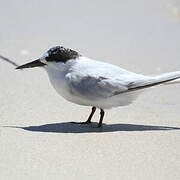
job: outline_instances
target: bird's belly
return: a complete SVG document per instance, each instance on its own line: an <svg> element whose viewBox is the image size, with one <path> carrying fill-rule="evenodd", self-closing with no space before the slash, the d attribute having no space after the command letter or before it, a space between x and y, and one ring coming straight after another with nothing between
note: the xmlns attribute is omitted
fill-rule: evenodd
<svg viewBox="0 0 180 180"><path fill-rule="evenodd" d="M133 103L134 100L138 97L139 93L139 92L134 93L136 92L131 93L133 92L128 92L130 93L125 93L117 95L107 98L104 99L100 101L99 106L103 109L107 109L120 106L126 106L132 103Z"/></svg>

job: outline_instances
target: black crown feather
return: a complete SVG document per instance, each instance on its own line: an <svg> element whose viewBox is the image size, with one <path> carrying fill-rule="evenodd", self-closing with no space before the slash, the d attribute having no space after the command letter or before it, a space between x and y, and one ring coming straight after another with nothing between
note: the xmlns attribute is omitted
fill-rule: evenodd
<svg viewBox="0 0 180 180"><path fill-rule="evenodd" d="M79 57L80 55L79 53L71 49L65 48L61 46L58 46L54 47L48 50L47 52L48 56L46 58L47 61L63 62L65 63L67 61L71 59L75 59Z"/></svg>

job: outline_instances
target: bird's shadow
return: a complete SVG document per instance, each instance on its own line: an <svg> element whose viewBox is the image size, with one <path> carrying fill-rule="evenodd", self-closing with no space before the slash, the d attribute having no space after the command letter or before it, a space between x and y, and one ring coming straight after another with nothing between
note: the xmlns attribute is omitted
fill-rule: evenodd
<svg viewBox="0 0 180 180"><path fill-rule="evenodd" d="M128 131L158 131L176 130L180 130L180 128L176 127L161 126L145 125L127 124L103 124L103 126L99 128L97 128L97 126L98 124L94 122L90 124L79 124L68 122L64 122L62 123L58 123L48 124L36 126L19 127L13 126L7 126L5 127L15 128L19 128L27 131L38 132L60 133L98 133L109 132Z"/></svg>

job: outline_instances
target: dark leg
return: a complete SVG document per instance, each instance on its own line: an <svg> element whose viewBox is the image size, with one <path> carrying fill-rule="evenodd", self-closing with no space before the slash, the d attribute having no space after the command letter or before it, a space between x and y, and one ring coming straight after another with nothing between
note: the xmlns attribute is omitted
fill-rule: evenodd
<svg viewBox="0 0 180 180"><path fill-rule="evenodd" d="M87 124L91 123L91 120L96 110L96 107L92 107L92 110L87 120L88 121L82 122L72 122L70 123L79 124Z"/></svg>
<svg viewBox="0 0 180 180"><path fill-rule="evenodd" d="M91 113L88 118L88 120L84 123L87 124L91 123L91 120L96 110L96 107L92 107L92 109Z"/></svg>
<svg viewBox="0 0 180 180"><path fill-rule="evenodd" d="M103 109L100 109L100 119L98 125L98 127L101 127L102 125L103 120L104 116L105 113Z"/></svg>

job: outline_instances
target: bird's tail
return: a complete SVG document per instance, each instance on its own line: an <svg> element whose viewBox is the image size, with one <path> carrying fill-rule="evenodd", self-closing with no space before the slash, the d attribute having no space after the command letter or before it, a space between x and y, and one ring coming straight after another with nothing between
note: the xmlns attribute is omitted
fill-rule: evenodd
<svg viewBox="0 0 180 180"><path fill-rule="evenodd" d="M180 71L175 71L177 72L171 72L158 75L150 76L149 77L151 78L145 81L141 81L136 84L136 85L134 84L133 86L129 87L130 88L126 91L133 91L147 88L158 85L162 84L178 79L180 79ZM174 83L170 83L168 84L172 84Z"/></svg>
<svg viewBox="0 0 180 180"><path fill-rule="evenodd" d="M180 78L180 71L178 71L174 72L164 73L162 74L154 76L158 79L157 80L161 82L166 81L166 82L174 80Z"/></svg>

